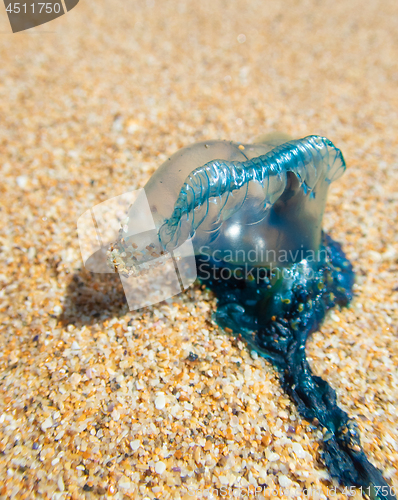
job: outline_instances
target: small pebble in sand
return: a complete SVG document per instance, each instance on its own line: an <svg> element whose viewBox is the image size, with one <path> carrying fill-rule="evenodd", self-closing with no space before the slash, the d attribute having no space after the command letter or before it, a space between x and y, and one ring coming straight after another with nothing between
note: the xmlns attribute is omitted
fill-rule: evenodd
<svg viewBox="0 0 398 500"><path fill-rule="evenodd" d="M140 440L137 439L132 441L131 440L130 445L131 449L134 451L138 450L138 449L141 445Z"/></svg>
<svg viewBox="0 0 398 500"><path fill-rule="evenodd" d="M166 469L166 465L164 464L165 463L160 461L156 463L155 468L155 472L158 474L163 474L163 473Z"/></svg>
<svg viewBox="0 0 398 500"><path fill-rule="evenodd" d="M160 410L164 408L166 404L166 400L164 395L163 393L159 393L156 398L155 401L155 407Z"/></svg>

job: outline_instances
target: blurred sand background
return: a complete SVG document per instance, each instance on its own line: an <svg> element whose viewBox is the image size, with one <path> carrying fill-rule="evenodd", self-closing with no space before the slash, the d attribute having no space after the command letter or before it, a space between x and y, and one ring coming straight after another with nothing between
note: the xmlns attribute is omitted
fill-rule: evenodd
<svg viewBox="0 0 398 500"><path fill-rule="evenodd" d="M205 498L211 488L226 488L228 498L241 487L280 487L279 498L291 488L302 498L311 486L318 498L327 498L333 485L320 457L320 432L301 419L279 385L272 367L217 329L211 319L215 299L198 288L141 312L128 312L121 287L115 276L88 275L82 267L76 229L77 218L88 208L111 197L143 186L155 169L176 149L200 140L227 139L245 142L276 128L298 138L310 134L325 135L341 148L349 165L346 173L330 190L324 222L325 229L342 244L357 272L356 296L350 308L333 312L307 345L312 368L336 388L340 405L357 420L368 457L398 488L398 304L398 135L398 5L396 1L168 1L148 0L93 2L83 0L67 15L25 33L11 34L4 6L0 6L0 170L1 174L0 425L0 498L88 499L93 498ZM341 490L332 498L348 498Z"/></svg>

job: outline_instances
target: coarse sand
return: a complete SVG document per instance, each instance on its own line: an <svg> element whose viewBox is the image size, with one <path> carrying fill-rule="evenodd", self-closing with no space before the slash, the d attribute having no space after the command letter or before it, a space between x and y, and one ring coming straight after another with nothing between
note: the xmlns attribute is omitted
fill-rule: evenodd
<svg viewBox="0 0 398 500"><path fill-rule="evenodd" d="M179 148L200 140L227 139L245 142L277 128L297 138L312 134L326 135L344 152L348 167L345 175L330 187L323 227L342 244L356 271L355 298L349 308L333 311L307 344L311 367L337 390L339 404L358 422L366 455L398 489L398 133L398 4L396 0L344 1L149 0L80 2L71 12L47 24L19 34L11 34L4 6L0 6L0 191L1 298L0 303L0 498L39 499L134 499L243 498L249 486L257 498L348 498L348 490L336 489L321 459L322 432L303 420L281 389L274 369L239 341L219 330L212 319L216 299L197 284L185 293L141 311L129 312L118 275L90 274L83 269L76 229L77 217L95 204L144 185L158 166Z"/></svg>

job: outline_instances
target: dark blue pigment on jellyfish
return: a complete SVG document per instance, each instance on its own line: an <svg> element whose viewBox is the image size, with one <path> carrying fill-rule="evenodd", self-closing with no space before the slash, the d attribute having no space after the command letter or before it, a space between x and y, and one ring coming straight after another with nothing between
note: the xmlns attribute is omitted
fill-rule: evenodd
<svg viewBox="0 0 398 500"><path fill-rule="evenodd" d="M306 358L305 346L308 336L318 328L328 310L336 305L346 306L352 298L353 270L340 245L322 231L322 221L329 184L344 173L345 163L342 153L325 137L311 136L298 140L289 140L280 134L271 134L250 145L223 141L202 142L180 150L160 167L144 187L156 227L156 237L152 244L155 254L173 251L189 238L194 245L199 280L214 292L218 300L215 318L220 327L244 339L249 347L271 362L278 371L282 386L295 403L302 417L320 427L323 432L323 459L331 474L342 486L360 486L367 497L381 499L395 498L380 471L368 461L363 451L355 422L337 405L335 392L327 382L313 374ZM112 256L127 255L130 245L136 249L140 246L139 235L127 241L121 237L112 247ZM134 263L124 262L125 273Z"/></svg>

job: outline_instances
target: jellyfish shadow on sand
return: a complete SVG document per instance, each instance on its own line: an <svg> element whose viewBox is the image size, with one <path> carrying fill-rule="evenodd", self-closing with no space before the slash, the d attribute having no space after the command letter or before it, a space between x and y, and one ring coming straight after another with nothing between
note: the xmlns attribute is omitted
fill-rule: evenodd
<svg viewBox="0 0 398 500"><path fill-rule="evenodd" d="M118 273L93 273L83 268L73 274L67 289L64 304L64 308L59 318L59 322L63 325L67 325L72 324L76 327L98 323L107 319L116 318L126 315L129 311L122 284Z"/></svg>

